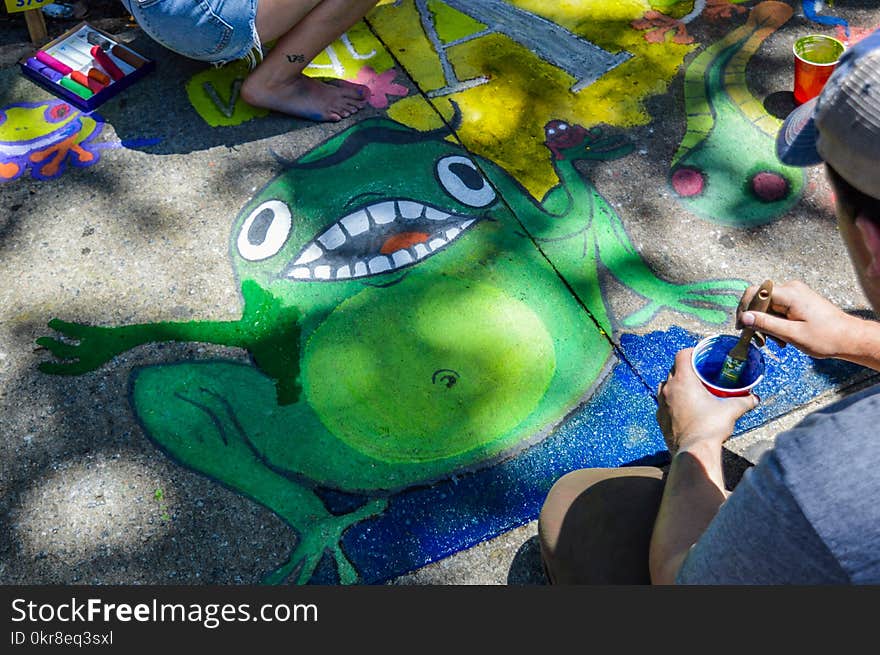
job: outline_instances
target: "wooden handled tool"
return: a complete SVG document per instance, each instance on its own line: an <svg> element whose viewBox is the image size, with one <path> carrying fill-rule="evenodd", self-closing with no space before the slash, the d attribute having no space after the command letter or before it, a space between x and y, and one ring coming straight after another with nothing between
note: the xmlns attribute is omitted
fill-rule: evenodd
<svg viewBox="0 0 880 655"><path fill-rule="evenodd" d="M720 374L722 380L730 384L735 384L739 380L748 356L749 345L756 333L753 328L745 328L741 332L738 342L731 350L726 358ZM766 279L759 288L749 305L746 311L753 311L766 312L770 304L774 282Z"/></svg>

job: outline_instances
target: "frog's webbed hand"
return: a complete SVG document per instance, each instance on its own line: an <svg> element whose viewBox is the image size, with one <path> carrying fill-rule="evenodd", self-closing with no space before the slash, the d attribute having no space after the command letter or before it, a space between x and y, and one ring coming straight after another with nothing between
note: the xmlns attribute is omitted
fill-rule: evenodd
<svg viewBox="0 0 880 655"><path fill-rule="evenodd" d="M251 366L219 362L198 362L146 368L136 371L132 385L132 398L136 411L150 438L179 463L233 489L270 509L298 533L298 543L288 562L265 578L263 582L280 583L295 571L297 583L307 583L324 554L329 553L336 561L340 582L349 584L357 582L358 574L341 549L340 540L348 527L385 509L386 499L373 499L352 513L336 516L328 511L305 479L275 466L266 458L252 435L278 430L287 438L309 438L296 432L301 417L296 408L277 406L272 381Z"/></svg>
<svg viewBox="0 0 880 655"><path fill-rule="evenodd" d="M645 324L660 311L669 310L694 316L703 321L714 324L724 323L730 316L730 308L736 307L743 291L749 286L745 280L729 279L712 280L683 284L671 283L656 276L646 264L632 244L619 217L597 193L594 197L594 223L597 247L601 261L620 282L649 301L646 305L622 320L622 327L633 327Z"/></svg>
<svg viewBox="0 0 880 655"><path fill-rule="evenodd" d="M75 375L94 370L121 353L149 340L144 337L143 330L146 326L102 327L68 322L58 319L52 319L47 326L61 334L65 341L51 337L39 337L36 341L37 345L47 350L60 360L41 362L38 367L41 372L59 375Z"/></svg>
<svg viewBox="0 0 880 655"><path fill-rule="evenodd" d="M707 323L718 324L724 323L730 316L730 309L736 307L743 292L748 285L746 281L733 279L723 280L711 280L702 282L685 284L674 284L655 278L656 283L651 286L648 303L622 320L623 327L636 327L646 323L662 310L668 310L691 315Z"/></svg>
<svg viewBox="0 0 880 655"><path fill-rule="evenodd" d="M602 160L609 160L618 158L628 154L633 150L633 146L624 135L614 133L608 134L600 125L589 128L559 120L552 120L545 125L545 145L553 154L555 161Z"/></svg>
<svg viewBox="0 0 880 655"><path fill-rule="evenodd" d="M299 393L299 326L297 309L285 307L271 294L261 289L256 282L246 281L241 285L246 307L239 321L163 322L114 327L91 326L53 319L48 326L60 333L64 340L50 337L39 337L36 344L49 351L61 361L40 363L39 370L50 374L73 375L94 370L118 355L141 344L173 341L210 343L249 349L257 366L277 382L276 394L280 404L296 403Z"/></svg>

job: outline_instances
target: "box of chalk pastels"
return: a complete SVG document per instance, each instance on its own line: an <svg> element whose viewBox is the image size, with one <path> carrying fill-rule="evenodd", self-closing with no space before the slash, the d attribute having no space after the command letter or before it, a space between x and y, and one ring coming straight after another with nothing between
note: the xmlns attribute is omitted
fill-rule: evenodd
<svg viewBox="0 0 880 655"><path fill-rule="evenodd" d="M93 110L145 75L155 67L155 62L144 57L125 45L116 41L112 36L84 22L44 45L34 55L23 58L19 63L23 74L52 93L65 99L81 110L88 112Z"/></svg>

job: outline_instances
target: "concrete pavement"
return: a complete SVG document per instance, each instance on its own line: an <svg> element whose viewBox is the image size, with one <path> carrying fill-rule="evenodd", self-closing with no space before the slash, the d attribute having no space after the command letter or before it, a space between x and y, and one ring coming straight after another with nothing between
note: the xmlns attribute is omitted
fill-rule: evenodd
<svg viewBox="0 0 880 655"><path fill-rule="evenodd" d="M823 24L804 17L801 2L653 3L574 2L550 9L532 2L408 2L383 3L315 61L310 73L356 80L372 88L371 106L339 124L319 124L253 110L235 96L242 67L216 69L175 56L135 29L120 27L116 37L157 63L157 69L89 115L71 109L20 74L15 59L28 53L19 31L2 35L0 154L0 273L6 282L0 293L0 516L0 580L8 584L249 584L259 582L446 584L542 584L533 522L548 486L568 469L666 460L652 394L679 349L717 332L733 332L732 307L746 283L800 278L850 312L868 309L836 232L829 192L820 169L788 170L772 156L772 132L791 106L791 43L815 31L855 41L880 22L880 11L866 1L825 10ZM876 377L857 367L816 360L770 344L761 407L743 419L726 449L730 485L768 448L778 430Z"/></svg>

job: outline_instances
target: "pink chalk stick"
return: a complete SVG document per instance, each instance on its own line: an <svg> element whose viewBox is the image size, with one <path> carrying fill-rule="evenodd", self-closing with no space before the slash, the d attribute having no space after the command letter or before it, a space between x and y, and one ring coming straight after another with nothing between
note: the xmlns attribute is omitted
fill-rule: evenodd
<svg viewBox="0 0 880 655"><path fill-rule="evenodd" d="M44 51L41 50L36 52L35 58L51 68L59 72L63 75L67 75L72 72L73 69L55 58Z"/></svg>

